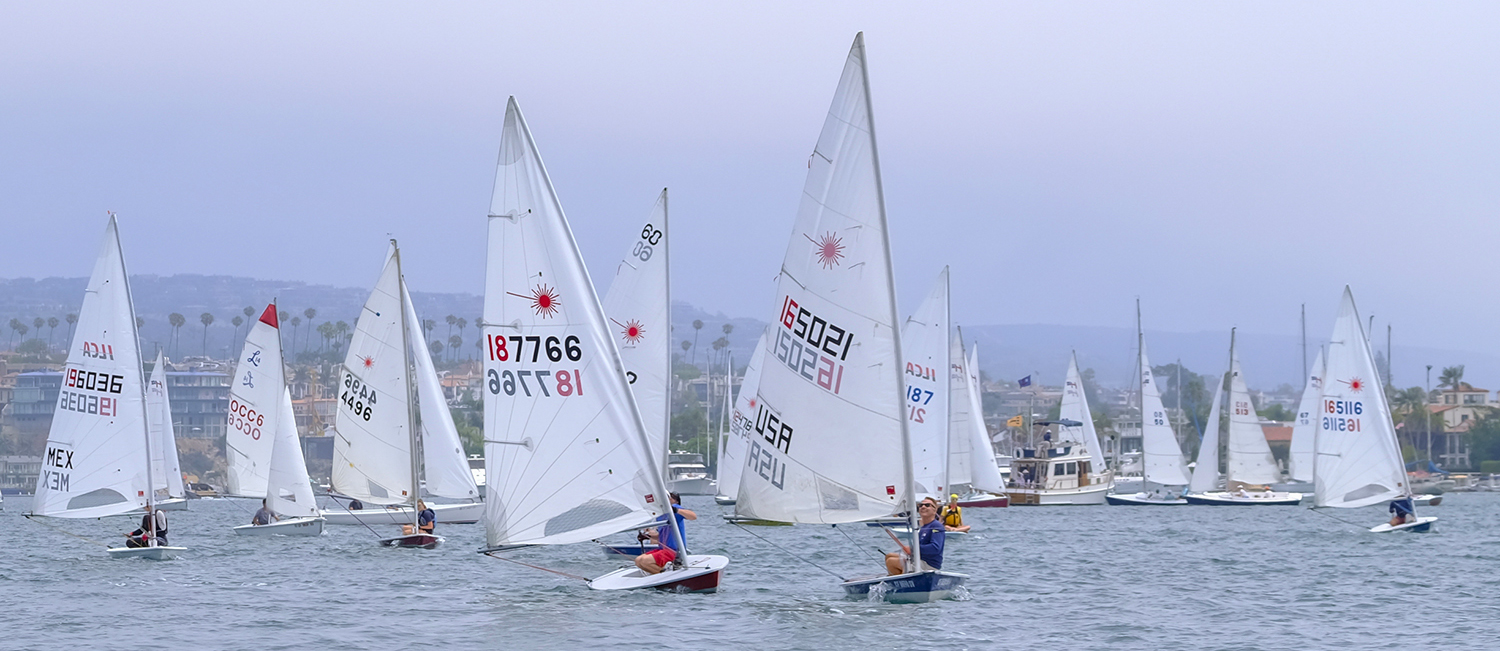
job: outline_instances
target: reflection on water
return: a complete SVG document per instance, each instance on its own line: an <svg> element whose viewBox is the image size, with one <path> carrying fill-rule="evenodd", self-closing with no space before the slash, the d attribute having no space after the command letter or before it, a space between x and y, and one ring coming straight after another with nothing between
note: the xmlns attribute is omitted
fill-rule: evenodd
<svg viewBox="0 0 1500 651"><path fill-rule="evenodd" d="M845 598L838 580L803 559L845 576L871 575L883 569L876 548L892 552L894 544L880 531L809 526L754 529L783 550L719 520L711 498L687 498L702 517L688 526L693 552L730 555L720 594L598 593L577 580L481 557L481 525L440 526L446 545L433 551L379 548L375 533L358 526L331 526L321 538L247 538L229 530L250 520L251 502L200 500L171 515L172 542L191 548L181 561L109 560L101 547L24 519L27 497L7 497L0 518L0 536L10 553L0 565L0 611L7 620L5 649L130 646L148 609L153 612L149 634L158 648L385 649L406 640L452 648L598 648L721 649L1050 648L1177 649L1404 648L1390 634L1453 647L1488 648L1500 634L1493 603L1500 591L1500 494L1457 494L1423 513L1441 516L1439 533L1378 535L1299 508L1105 507L970 509L964 514L977 533L949 541L944 568L972 575L957 600L905 606ZM511 552L518 561L593 577L630 563L629 558L606 559L595 544ZM48 522L76 535L111 544L136 525L130 518ZM1334 514L1367 527L1385 519L1380 507Z"/></svg>

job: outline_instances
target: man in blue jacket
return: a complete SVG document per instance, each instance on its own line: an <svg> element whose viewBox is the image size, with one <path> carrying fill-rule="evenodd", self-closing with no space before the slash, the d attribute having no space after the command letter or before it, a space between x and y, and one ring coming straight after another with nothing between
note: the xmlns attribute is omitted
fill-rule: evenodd
<svg viewBox="0 0 1500 651"><path fill-rule="evenodd" d="M935 499L928 497L920 502L918 508L921 526L918 533L918 548L920 553L921 571L929 571L941 569L943 561L943 554L945 539L945 528L937 516L940 507ZM905 558L911 554L911 548L897 539L902 549L902 554L890 553L886 555L886 566L889 575L905 574Z"/></svg>

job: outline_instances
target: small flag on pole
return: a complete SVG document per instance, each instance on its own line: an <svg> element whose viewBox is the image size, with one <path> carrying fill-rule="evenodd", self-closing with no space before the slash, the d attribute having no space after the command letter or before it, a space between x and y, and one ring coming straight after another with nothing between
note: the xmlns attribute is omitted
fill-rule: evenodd
<svg viewBox="0 0 1500 651"><path fill-rule="evenodd" d="M1029 387L1032 383L1031 376L1029 375L1017 381L1020 388Z"/></svg>
<svg viewBox="0 0 1500 651"><path fill-rule="evenodd" d="M1006 425L1009 427L1022 427L1024 424L1023 415L1017 415L1007 420Z"/></svg>

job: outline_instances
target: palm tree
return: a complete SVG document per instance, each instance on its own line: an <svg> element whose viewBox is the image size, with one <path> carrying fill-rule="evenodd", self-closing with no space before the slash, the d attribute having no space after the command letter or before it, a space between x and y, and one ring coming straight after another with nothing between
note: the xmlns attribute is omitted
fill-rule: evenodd
<svg viewBox="0 0 1500 651"><path fill-rule="evenodd" d="M448 325L448 335L451 336L453 327L456 323L458 319L455 315L451 314L445 317L445 320Z"/></svg>
<svg viewBox="0 0 1500 651"><path fill-rule="evenodd" d="M239 343L240 339L238 332L239 328L246 320L240 316L237 315L232 318L231 322L235 328L234 341ZM245 309L249 310L252 308L247 308Z"/></svg>
<svg viewBox="0 0 1500 651"><path fill-rule="evenodd" d="M449 346L452 350L452 356L456 361L457 351L460 347L462 343L462 338L458 335L451 335L448 340Z"/></svg>
<svg viewBox="0 0 1500 651"><path fill-rule="evenodd" d="M425 332L425 338L430 340L432 332L435 329L436 321L432 319L426 319L421 322L422 327Z"/></svg>
<svg viewBox="0 0 1500 651"><path fill-rule="evenodd" d="M24 323L18 321L16 325L17 330L21 338L23 343L25 335L29 332L30 328Z"/></svg>
<svg viewBox="0 0 1500 651"><path fill-rule="evenodd" d="M1456 365L1458 366L1445 367L1440 374L1439 383L1439 387L1446 387L1454 391L1461 389L1464 372L1464 365Z"/></svg>
<svg viewBox="0 0 1500 651"><path fill-rule="evenodd" d="M695 331L695 336L693 342L693 357L691 363L696 366L696 351L697 353L696 344L698 339L698 335L704 325L703 321L699 320L693 320L692 325Z"/></svg>
<svg viewBox="0 0 1500 651"><path fill-rule="evenodd" d="M211 313L205 312L200 315L200 321L204 327L203 342L203 353L204 357L207 357L206 346L207 328L214 322L215 318Z"/></svg>
<svg viewBox="0 0 1500 651"><path fill-rule="evenodd" d="M467 319L461 317L457 319L457 325L459 329L459 335L461 338L468 323Z"/></svg>
<svg viewBox="0 0 1500 651"><path fill-rule="evenodd" d="M317 309L309 307L304 310L303 315L306 319L306 321L310 328L313 327L315 317L317 313ZM303 336L303 346L305 351L307 344L307 336Z"/></svg>
<svg viewBox="0 0 1500 651"><path fill-rule="evenodd" d="M298 328L302 322L301 316L293 316L290 322L293 327L293 335L292 348L295 354L295 352Z"/></svg>
<svg viewBox="0 0 1500 651"><path fill-rule="evenodd" d="M60 320L56 316L48 318L47 323L49 330L48 347L51 348L52 344L53 333L55 330L56 326L60 324Z"/></svg>
<svg viewBox="0 0 1500 651"><path fill-rule="evenodd" d="M46 320L41 317L36 317L33 321L33 325L35 329L36 333L36 338L39 339L40 337L40 329L46 325Z"/></svg>
<svg viewBox="0 0 1500 651"><path fill-rule="evenodd" d="M71 349L71 345L74 328L79 316L75 313L71 313L66 315L64 319L69 326L69 343L68 345Z"/></svg>
<svg viewBox="0 0 1500 651"><path fill-rule="evenodd" d="M439 356L444 352L444 346L442 342L434 340L429 343L428 347L435 362L439 360Z"/></svg>
<svg viewBox="0 0 1500 651"><path fill-rule="evenodd" d="M316 331L322 336L322 342L320 342L319 352L321 353L323 348L334 335L334 326L332 322L326 321L317 326Z"/></svg>
<svg viewBox="0 0 1500 651"><path fill-rule="evenodd" d="M172 329L172 337L178 342L180 342L180 329L185 323L185 318L182 314L173 312L169 316L169 323ZM174 348L174 356L177 352L177 348Z"/></svg>
<svg viewBox="0 0 1500 651"><path fill-rule="evenodd" d="M22 323L16 318L12 318L8 324L12 331L11 338L8 338L7 348L11 347L14 335L21 330Z"/></svg>

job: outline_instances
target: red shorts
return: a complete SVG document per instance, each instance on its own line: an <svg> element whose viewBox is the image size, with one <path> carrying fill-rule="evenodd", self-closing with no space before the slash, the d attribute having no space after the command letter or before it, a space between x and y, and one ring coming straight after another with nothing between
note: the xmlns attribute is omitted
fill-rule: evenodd
<svg viewBox="0 0 1500 651"><path fill-rule="evenodd" d="M664 568L675 559L676 555L674 549L664 547L648 553L658 566Z"/></svg>

